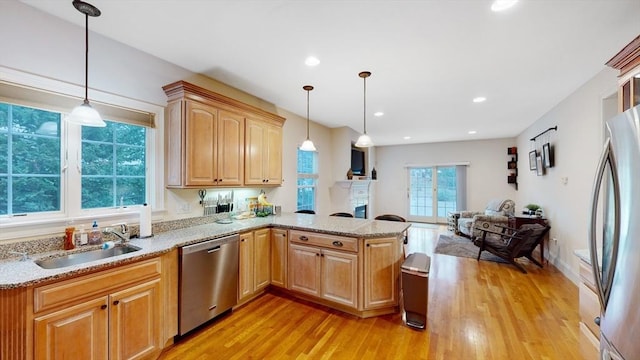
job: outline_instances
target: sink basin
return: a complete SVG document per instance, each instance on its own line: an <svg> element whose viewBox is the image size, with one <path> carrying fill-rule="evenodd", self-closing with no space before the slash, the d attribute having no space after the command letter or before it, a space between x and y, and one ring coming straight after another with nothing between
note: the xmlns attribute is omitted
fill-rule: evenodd
<svg viewBox="0 0 640 360"><path fill-rule="evenodd" d="M140 250L140 248L132 245L119 245L109 249L104 250L100 249L66 255L58 257L36 260L35 263L42 268L47 269L55 269L79 264L125 254Z"/></svg>

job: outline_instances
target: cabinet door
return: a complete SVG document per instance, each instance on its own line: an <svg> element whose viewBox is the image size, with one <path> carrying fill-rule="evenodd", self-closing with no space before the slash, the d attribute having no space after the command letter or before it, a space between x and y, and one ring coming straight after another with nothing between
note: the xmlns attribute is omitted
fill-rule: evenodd
<svg viewBox="0 0 640 360"><path fill-rule="evenodd" d="M322 275L321 279L322 289L322 297L331 301L352 307L357 309L358 289L357 291L358 277L357 255L353 254L327 250L322 250L321 259L322 257Z"/></svg>
<svg viewBox="0 0 640 360"><path fill-rule="evenodd" d="M243 116L230 112L220 110L218 119L217 130L217 151L216 155L217 171L217 185L242 185L244 175L244 126L245 120Z"/></svg>
<svg viewBox="0 0 640 360"><path fill-rule="evenodd" d="M238 298L240 303L241 303L253 294L254 272L254 249L253 232L240 234L239 251L239 285L238 287L239 291Z"/></svg>
<svg viewBox="0 0 640 360"><path fill-rule="evenodd" d="M264 178L267 184L272 185L280 185L282 182L282 129L283 128L271 125L266 125L266 141L265 146L266 154L264 160L265 161L264 168L265 171Z"/></svg>
<svg viewBox="0 0 640 360"><path fill-rule="evenodd" d="M108 312L107 297L100 298L39 317L34 320L35 343L34 354L34 359L89 359L100 360L108 358Z"/></svg>
<svg viewBox="0 0 640 360"><path fill-rule="evenodd" d="M253 288L254 292L263 289L269 285L271 277L271 264L270 260L271 252L271 248L270 229L262 229L254 232L254 286Z"/></svg>
<svg viewBox="0 0 640 360"><path fill-rule="evenodd" d="M303 293L319 297L321 293L320 282L321 269L320 250L316 248L293 244L289 244L289 275L288 279L289 283L289 289Z"/></svg>
<svg viewBox="0 0 640 360"><path fill-rule="evenodd" d="M162 348L161 334L162 315L160 304L160 279L156 279L115 293L109 296L111 314L110 319L110 352L112 360L137 359L147 358L159 354Z"/></svg>
<svg viewBox="0 0 640 360"><path fill-rule="evenodd" d="M184 142L185 170L185 185L190 186L210 186L215 184L217 177L215 162L215 129L217 117L217 109L213 107L187 100L186 105L185 134Z"/></svg>
<svg viewBox="0 0 640 360"><path fill-rule="evenodd" d="M264 123L247 118L245 126L245 174L244 185L260 185L264 184L264 166L265 162L264 158L265 154L264 151L265 135Z"/></svg>
<svg viewBox="0 0 640 360"><path fill-rule="evenodd" d="M272 242L271 257L271 284L279 287L286 288L287 280L287 255L288 253L287 248L288 242L287 235L287 231L282 229L271 229L271 238Z"/></svg>
<svg viewBox="0 0 640 360"><path fill-rule="evenodd" d="M383 238L381 239L369 239L365 240L364 266L364 308L367 309L389 306L395 306L398 302L398 291L399 265L398 253L397 246L399 241L395 238Z"/></svg>

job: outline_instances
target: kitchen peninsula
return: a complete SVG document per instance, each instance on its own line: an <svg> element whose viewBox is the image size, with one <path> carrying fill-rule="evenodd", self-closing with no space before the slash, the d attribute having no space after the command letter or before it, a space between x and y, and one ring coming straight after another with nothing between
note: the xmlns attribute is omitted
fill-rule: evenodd
<svg viewBox="0 0 640 360"><path fill-rule="evenodd" d="M411 225L402 223L301 214L284 214L276 216L241 220L226 224L212 222L159 232L160 227L154 224L155 237L147 239L132 239L129 243L141 249L131 253L56 269L42 269L33 261L4 260L0 262L0 308L4 309L0 329L3 334L0 346L10 358L31 359L65 352L65 344L88 344L79 354L101 357L108 353L126 358L139 356L153 358L172 341L177 332L179 262L178 254L181 247L232 234L248 239L245 252L240 244L239 304L248 302L270 288L362 317L376 316L398 311L400 266L403 258L401 234ZM64 334L82 334L86 339L64 339ZM60 251L53 254L30 255L33 259L64 254Z"/></svg>

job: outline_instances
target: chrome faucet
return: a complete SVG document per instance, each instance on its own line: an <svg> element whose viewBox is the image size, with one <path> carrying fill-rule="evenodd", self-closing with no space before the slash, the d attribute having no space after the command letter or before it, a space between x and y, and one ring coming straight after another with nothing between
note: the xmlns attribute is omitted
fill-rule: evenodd
<svg viewBox="0 0 640 360"><path fill-rule="evenodd" d="M20 261L25 261L29 260L29 256L27 252L9 251L10 254L19 255L21 256Z"/></svg>
<svg viewBox="0 0 640 360"><path fill-rule="evenodd" d="M103 231L103 233L107 234L111 234L115 235L119 238L121 243L125 243L129 241L130 239L130 231L128 225L125 223L117 223L119 224L114 224L111 226L119 226L119 230L114 230L114 228L110 227L106 227Z"/></svg>

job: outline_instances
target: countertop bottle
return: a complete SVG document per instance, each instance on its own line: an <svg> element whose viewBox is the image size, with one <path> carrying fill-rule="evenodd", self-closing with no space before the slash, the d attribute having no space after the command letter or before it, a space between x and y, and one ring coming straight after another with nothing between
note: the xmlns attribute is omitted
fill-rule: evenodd
<svg viewBox="0 0 640 360"><path fill-rule="evenodd" d="M85 226L80 224L79 228L79 232L76 232L75 237L75 243L76 247L82 246L88 244L88 235L85 230Z"/></svg>
<svg viewBox="0 0 640 360"><path fill-rule="evenodd" d="M98 226L97 221L93 221L92 229L89 235L89 240L88 238L89 245L100 245L102 242L102 234L99 227Z"/></svg>

